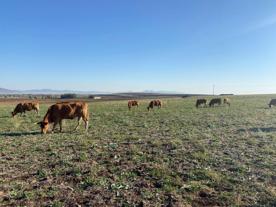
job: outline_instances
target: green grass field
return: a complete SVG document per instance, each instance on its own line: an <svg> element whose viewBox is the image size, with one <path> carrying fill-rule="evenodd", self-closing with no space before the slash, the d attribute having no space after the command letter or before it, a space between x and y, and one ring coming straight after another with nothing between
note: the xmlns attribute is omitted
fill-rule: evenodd
<svg viewBox="0 0 276 207"><path fill-rule="evenodd" d="M0 105L0 206L7 206L149 206L276 206L276 108L269 109L267 104L272 96L233 96L231 107L195 108L195 98L163 100L165 106L161 109L147 112L146 108L148 101L142 101L138 109L128 111L126 101L99 102L90 104L90 124L88 134L85 134L83 125L77 132L71 132L77 120L64 120L64 132L44 135L40 135L39 127L36 122L41 121L49 105L41 104L41 111L39 116L29 111L25 117L10 117L14 104Z"/></svg>

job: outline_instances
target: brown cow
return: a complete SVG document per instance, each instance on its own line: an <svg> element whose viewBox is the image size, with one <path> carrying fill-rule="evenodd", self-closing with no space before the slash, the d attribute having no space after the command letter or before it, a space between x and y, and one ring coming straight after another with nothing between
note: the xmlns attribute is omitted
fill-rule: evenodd
<svg viewBox="0 0 276 207"><path fill-rule="evenodd" d="M207 100L205 99L197 99L196 104L196 108L197 108L201 105L202 105L206 106L207 102Z"/></svg>
<svg viewBox="0 0 276 207"><path fill-rule="evenodd" d="M230 102L231 102L229 98L224 98L223 101L223 103L228 105L229 106L230 106Z"/></svg>
<svg viewBox="0 0 276 207"><path fill-rule="evenodd" d="M154 100L150 101L150 102L147 108L149 112L150 108L153 109L155 105L156 106L159 108L163 107L162 106L162 102L159 100Z"/></svg>
<svg viewBox="0 0 276 207"><path fill-rule="evenodd" d="M25 115L26 110L27 111L35 110L38 115L39 111L39 103L35 103L31 102L29 103L21 103L17 104L17 105L12 113L12 117L13 117L18 113L20 113L21 116L23 112Z"/></svg>
<svg viewBox="0 0 276 207"><path fill-rule="evenodd" d="M60 102L62 103L57 103L49 107L48 111L44 117L43 121L42 121L36 124L39 124L41 128L41 133L42 133L46 134L48 130L51 123L53 123L53 126L52 133L58 123L60 126L60 133L62 130L62 120L65 119L71 119L78 118L78 123L76 127L75 128L76 131L79 126L82 119L85 123L85 128L87 132L88 128L88 118L89 120L88 104L84 102Z"/></svg>
<svg viewBox="0 0 276 207"><path fill-rule="evenodd" d="M130 100L129 102L128 100L128 107L130 111L132 107L133 106L137 106L138 108L139 104L138 101L134 100Z"/></svg>
<svg viewBox="0 0 276 207"><path fill-rule="evenodd" d="M214 107L214 105L217 105L215 104L220 105L222 104L222 99L220 98L216 98L212 99L209 103L209 106L212 107Z"/></svg>

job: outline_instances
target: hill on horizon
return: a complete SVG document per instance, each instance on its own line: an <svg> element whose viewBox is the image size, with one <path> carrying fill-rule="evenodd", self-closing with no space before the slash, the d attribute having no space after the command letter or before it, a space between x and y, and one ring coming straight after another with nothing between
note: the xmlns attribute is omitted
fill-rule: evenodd
<svg viewBox="0 0 276 207"><path fill-rule="evenodd" d="M150 90L146 90L139 92L129 91L117 92L111 93L113 92L92 91L73 90L64 90L46 89L40 89L22 90L15 90L4 88L0 88L0 94L4 95L15 94L63 94L67 93L84 94L180 94L178 95L184 94L188 94L186 93L182 93L178 92L161 90L159 91Z"/></svg>

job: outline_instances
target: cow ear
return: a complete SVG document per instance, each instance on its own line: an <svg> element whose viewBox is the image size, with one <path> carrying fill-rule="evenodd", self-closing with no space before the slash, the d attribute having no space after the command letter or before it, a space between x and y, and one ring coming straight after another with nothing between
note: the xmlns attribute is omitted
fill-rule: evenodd
<svg viewBox="0 0 276 207"><path fill-rule="evenodd" d="M35 124L41 125L42 122L38 122Z"/></svg>

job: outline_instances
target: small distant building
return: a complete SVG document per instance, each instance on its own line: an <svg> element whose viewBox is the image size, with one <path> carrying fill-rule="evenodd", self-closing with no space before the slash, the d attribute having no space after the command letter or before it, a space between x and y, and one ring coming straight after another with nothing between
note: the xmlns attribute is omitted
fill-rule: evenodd
<svg viewBox="0 0 276 207"><path fill-rule="evenodd" d="M102 98L103 97L98 96L94 96L94 98L92 99L98 100Z"/></svg>
<svg viewBox="0 0 276 207"><path fill-rule="evenodd" d="M89 95L88 98L98 100L102 98L102 97L99 96Z"/></svg>

